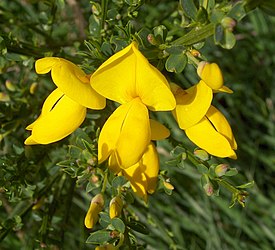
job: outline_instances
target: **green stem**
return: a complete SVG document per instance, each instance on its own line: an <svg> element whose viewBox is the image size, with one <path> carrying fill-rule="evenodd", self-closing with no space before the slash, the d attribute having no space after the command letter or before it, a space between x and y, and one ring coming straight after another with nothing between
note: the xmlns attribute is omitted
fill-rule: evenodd
<svg viewBox="0 0 275 250"><path fill-rule="evenodd" d="M217 181L223 186L231 192L235 194L240 193L240 191L231 184L228 182L222 179L218 178L214 179Z"/></svg>
<svg viewBox="0 0 275 250"><path fill-rule="evenodd" d="M106 170L104 174L104 178L102 186L101 192L103 195L105 191L107 186L108 180L108 170Z"/></svg>
<svg viewBox="0 0 275 250"><path fill-rule="evenodd" d="M103 32L104 28L106 19L108 7L108 0L102 0L101 3L101 29ZM101 38L102 40L102 35Z"/></svg>

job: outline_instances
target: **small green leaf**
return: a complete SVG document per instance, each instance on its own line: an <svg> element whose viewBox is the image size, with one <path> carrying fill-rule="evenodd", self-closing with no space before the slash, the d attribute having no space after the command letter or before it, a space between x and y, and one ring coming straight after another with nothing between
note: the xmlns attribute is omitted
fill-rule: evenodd
<svg viewBox="0 0 275 250"><path fill-rule="evenodd" d="M235 168L230 168L225 174L225 176L234 176L238 174L238 170Z"/></svg>
<svg viewBox="0 0 275 250"><path fill-rule="evenodd" d="M89 30L90 34L94 37L100 37L100 32L101 30L100 26L100 22L98 18L94 15L91 15L89 21Z"/></svg>
<svg viewBox="0 0 275 250"><path fill-rule="evenodd" d="M183 53L179 53L181 54L171 54L166 61L165 66L167 71L171 72L180 73L182 72L187 64L187 56Z"/></svg>
<svg viewBox="0 0 275 250"><path fill-rule="evenodd" d="M177 146L170 152L171 156L176 157L184 153L186 153L186 151L183 147L179 146Z"/></svg>
<svg viewBox="0 0 275 250"><path fill-rule="evenodd" d="M197 169L200 174L207 174L209 170L206 166L202 164L198 164L197 166L196 164Z"/></svg>
<svg viewBox="0 0 275 250"><path fill-rule="evenodd" d="M140 233L147 235L150 233L150 232L146 226L142 223L141 222L132 220L133 221L131 221L126 225L128 226L133 230Z"/></svg>
<svg viewBox="0 0 275 250"><path fill-rule="evenodd" d="M154 27L153 32L154 36L156 39L160 44L164 43L165 40L167 35L167 29L164 25L160 25L156 27Z"/></svg>
<svg viewBox="0 0 275 250"><path fill-rule="evenodd" d="M108 213L106 212L100 212L100 217L99 222L101 226L105 228L109 225L111 224L111 220Z"/></svg>
<svg viewBox="0 0 275 250"><path fill-rule="evenodd" d="M216 44L217 44L226 49L230 49L233 48L236 42L236 39L233 33L227 29L224 29L222 25L221 24L217 24L219 25L216 25L214 39Z"/></svg>
<svg viewBox="0 0 275 250"><path fill-rule="evenodd" d="M123 221L121 219L117 218L113 218L111 221L112 226L116 229L114 230L116 230L121 233L124 233L125 229L125 225Z"/></svg>
<svg viewBox="0 0 275 250"><path fill-rule="evenodd" d="M185 15L191 19L195 20L197 13L197 9L195 5L193 0L180 0L180 3Z"/></svg>
<svg viewBox="0 0 275 250"><path fill-rule="evenodd" d="M90 235L86 241L86 243L91 244L99 244L101 245L105 243L111 239L110 232L105 230L100 230L95 232L90 234Z"/></svg>
<svg viewBox="0 0 275 250"><path fill-rule="evenodd" d="M123 186L127 181L124 176L117 176L113 179L112 183L112 187L115 189L117 189L119 187Z"/></svg>
<svg viewBox="0 0 275 250"><path fill-rule="evenodd" d="M255 183L254 184L254 180L252 181L251 181L242 185L238 186L237 187L237 188L242 189L252 188L253 187Z"/></svg>
<svg viewBox="0 0 275 250"><path fill-rule="evenodd" d="M244 16L245 18L246 12L244 6L242 2L239 2L235 4L232 8L227 15L232 18L238 21L240 21Z"/></svg>

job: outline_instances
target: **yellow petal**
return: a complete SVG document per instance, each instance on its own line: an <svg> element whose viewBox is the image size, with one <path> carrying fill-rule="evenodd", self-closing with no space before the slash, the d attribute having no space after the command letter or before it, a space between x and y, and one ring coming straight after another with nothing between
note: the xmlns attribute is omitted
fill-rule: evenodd
<svg viewBox="0 0 275 250"><path fill-rule="evenodd" d="M88 211L85 217L84 224L88 229L92 229L97 222L99 218L99 216L98 215L101 210L99 210L99 208L97 204L95 203L91 203Z"/></svg>
<svg viewBox="0 0 275 250"><path fill-rule="evenodd" d="M121 213L123 206L123 200L119 197L121 196L117 196L111 199L113 200L110 201L109 208L109 215L111 219L116 218L114 217L118 217L122 214Z"/></svg>
<svg viewBox="0 0 275 250"><path fill-rule="evenodd" d="M24 144L27 145L35 145L40 143L37 143L37 142L33 140L33 136L31 135L25 140Z"/></svg>
<svg viewBox="0 0 275 250"><path fill-rule="evenodd" d="M118 173L122 170L121 169L118 162L116 155L116 152L115 151L111 153L108 160L108 165L109 169L115 173L116 174L120 174Z"/></svg>
<svg viewBox="0 0 275 250"><path fill-rule="evenodd" d="M142 198L147 202L147 179L145 175L141 170L139 163L136 164L128 168L123 170L123 174L127 179L130 183L133 191L136 195Z"/></svg>
<svg viewBox="0 0 275 250"><path fill-rule="evenodd" d="M115 151L118 163L123 168L127 168L137 163L143 154L146 148L150 141L151 135L148 111L145 105L140 102L141 101L137 98L130 102L119 106L109 118L104 125L101 132L99 137L98 148L98 158L100 163L107 159L110 154Z"/></svg>
<svg viewBox="0 0 275 250"><path fill-rule="evenodd" d="M208 111L207 113L207 117L211 122L214 126L217 131L225 137L226 137L230 144L233 149L236 150L237 148L237 144L236 142L230 126L227 120L224 116L218 109L213 106L211 106Z"/></svg>
<svg viewBox="0 0 275 250"><path fill-rule="evenodd" d="M155 120L150 119L151 136L151 140L161 140L166 138L170 136L170 131L163 125L157 121Z"/></svg>
<svg viewBox="0 0 275 250"><path fill-rule="evenodd" d="M176 99L177 104L175 110L172 112L179 125L180 129L186 129L192 126L200 121L206 113L210 106L212 101L213 95L212 89L206 85L202 80L199 83L193 86L186 90L181 89L180 87L175 84L172 84L171 88L174 95Z"/></svg>
<svg viewBox="0 0 275 250"><path fill-rule="evenodd" d="M48 144L62 139L69 135L81 125L85 118L86 112L86 108L70 99L57 89L56 92L59 92L59 95L53 95L57 99L53 99L51 95L49 97L50 100L49 103L53 103L51 109L44 110L38 120L35 121L32 130L32 139L36 142L40 144Z"/></svg>
<svg viewBox="0 0 275 250"><path fill-rule="evenodd" d="M67 96L76 102L86 107L93 109L103 109L106 104L105 98L100 95L90 86L89 81L89 77L77 66L71 62L67 60L60 58L51 57L48 57L37 60L35 65L37 73L42 74L51 71L52 78L57 87Z"/></svg>
<svg viewBox="0 0 275 250"><path fill-rule="evenodd" d="M153 67L137 48L137 44L133 43L111 57L99 67L97 71L91 76L91 85L96 91L107 98L122 104L128 102L137 97L141 99L144 104L148 106L152 110L172 110L175 106L175 100L169 88L168 82L162 74L154 67Z"/></svg>
<svg viewBox="0 0 275 250"><path fill-rule="evenodd" d="M39 119L41 119L41 117L47 114L51 111L52 107L56 104L55 103L65 94L58 88L51 92L51 93L46 99L42 107L41 114L34 122L26 127L27 130L32 130L32 129Z"/></svg>
<svg viewBox="0 0 275 250"><path fill-rule="evenodd" d="M104 207L104 199L102 194L100 193L93 198L90 204L90 206L85 217L84 223L87 228L92 229L97 222L99 218L99 214L102 210Z"/></svg>
<svg viewBox="0 0 275 250"><path fill-rule="evenodd" d="M230 94L234 93L233 92L231 89L225 86L222 86L221 88L215 91L212 92L222 92Z"/></svg>
<svg viewBox="0 0 275 250"><path fill-rule="evenodd" d="M223 76L221 71L219 67L216 63L210 63L203 61L199 63L197 70L197 72L201 79L210 87L214 90L216 90L220 89L223 85Z"/></svg>
<svg viewBox="0 0 275 250"><path fill-rule="evenodd" d="M52 67L60 62L60 59L56 57L46 57L44 58L38 59L35 63L35 69L38 74L45 74L51 71Z"/></svg>
<svg viewBox="0 0 275 250"><path fill-rule="evenodd" d="M208 119L205 116L200 122L193 126L185 130L186 134L191 141L201 148L207 151L208 153L218 157L229 157L235 159L236 159L236 155L231 146L227 138L215 130L215 129Z"/></svg>
<svg viewBox="0 0 275 250"><path fill-rule="evenodd" d="M153 143L150 143L147 148L147 149L142 158L140 161L140 167L143 173L145 174L147 182L147 186L146 191L151 194L155 191L157 184L159 168L159 160L157 151Z"/></svg>

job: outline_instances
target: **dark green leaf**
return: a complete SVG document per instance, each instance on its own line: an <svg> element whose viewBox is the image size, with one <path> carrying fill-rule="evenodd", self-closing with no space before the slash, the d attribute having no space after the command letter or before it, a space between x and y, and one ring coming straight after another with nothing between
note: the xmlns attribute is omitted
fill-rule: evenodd
<svg viewBox="0 0 275 250"><path fill-rule="evenodd" d="M197 12L197 9L195 5L193 0L180 0L180 3L185 15L191 19L195 20Z"/></svg>
<svg viewBox="0 0 275 250"><path fill-rule="evenodd" d="M127 226L128 226L133 230L140 233L147 235L150 233L147 227L142 223L138 221L132 221L128 223Z"/></svg>
<svg viewBox="0 0 275 250"><path fill-rule="evenodd" d="M125 225L123 221L121 219L117 218L113 218L111 221L112 226L116 229L114 230L116 230L121 233L124 233L125 229Z"/></svg>
<svg viewBox="0 0 275 250"><path fill-rule="evenodd" d="M105 230L100 230L98 231L97 231L93 233L91 233L86 242L86 243L91 244L99 244L101 245L105 243L111 239L110 232Z"/></svg>
<svg viewBox="0 0 275 250"><path fill-rule="evenodd" d="M166 61L165 68L166 66L166 70L170 72L181 73L184 69L187 64L187 56L183 53L179 53L181 54L171 54Z"/></svg>

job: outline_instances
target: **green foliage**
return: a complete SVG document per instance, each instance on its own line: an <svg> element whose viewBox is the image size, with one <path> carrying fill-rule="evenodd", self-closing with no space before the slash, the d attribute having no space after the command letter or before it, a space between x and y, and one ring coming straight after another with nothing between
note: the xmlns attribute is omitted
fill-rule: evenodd
<svg viewBox="0 0 275 250"><path fill-rule="evenodd" d="M65 1L61 0L41 1L1 0L0 5L0 194L0 249L94 249L96 245L114 243L125 249L270 249L275 246L274 198L274 165L275 127L274 123L275 77L273 71L275 63L274 27L275 19L263 13L274 14L273 1L180 0L176 1L155 0L149 1L121 0L105 1ZM220 94L215 97L215 104L228 116L238 143L238 161L217 159L194 147L179 129L170 114L155 114L157 118L169 127L172 134L169 141L156 142L160 152L161 169L157 192L149 198L148 205L132 195L129 183L123 176L116 176L110 172L105 164L97 165L97 140L100 129L116 105L111 104L103 111L89 111L85 123L68 138L51 145L24 146L24 141L28 135L24 128L36 119L44 99L54 87L49 76L37 76L33 66L36 59L46 56L64 57L80 65L87 72L93 71L109 57L129 44L132 39L137 41L143 54L172 81L187 88L197 80L193 65L200 59L218 62L223 71L226 83L235 91L231 96ZM106 209L100 213L99 224L91 231L84 228L84 220L91 198L103 190L106 204L119 193L127 205L121 217L110 219Z"/></svg>

